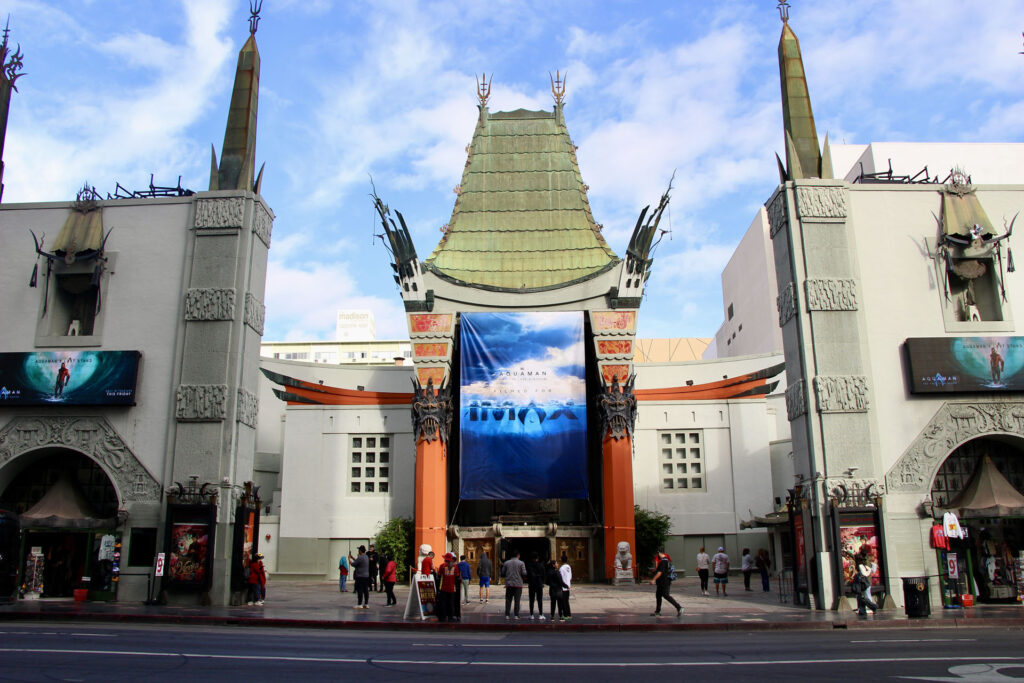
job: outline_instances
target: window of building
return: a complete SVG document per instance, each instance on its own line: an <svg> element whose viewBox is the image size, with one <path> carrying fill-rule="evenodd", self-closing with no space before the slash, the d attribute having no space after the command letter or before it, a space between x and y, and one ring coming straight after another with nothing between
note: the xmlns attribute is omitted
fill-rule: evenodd
<svg viewBox="0 0 1024 683"><path fill-rule="evenodd" d="M659 432L659 469L660 489L664 492L706 492L706 478L703 434L702 430Z"/></svg>
<svg viewBox="0 0 1024 683"><path fill-rule="evenodd" d="M734 317L734 307L732 303L731 302L728 306L727 311L727 319L730 320Z"/></svg>
<svg viewBox="0 0 1024 683"><path fill-rule="evenodd" d="M128 546L128 566L135 567L152 567L155 560L157 540L157 529L152 527L136 527L131 529Z"/></svg>
<svg viewBox="0 0 1024 683"><path fill-rule="evenodd" d="M102 342L103 306L110 280L110 273L115 270L117 252L108 252L105 258L105 268L100 268L94 261L80 261L69 265L62 262L54 262L52 274L41 276L38 285L40 293L40 315L36 329L36 345L69 347L80 346L99 346Z"/></svg>
<svg viewBox="0 0 1024 683"><path fill-rule="evenodd" d="M390 470L390 435L355 435L350 438L349 464L350 470L350 493L391 494Z"/></svg>

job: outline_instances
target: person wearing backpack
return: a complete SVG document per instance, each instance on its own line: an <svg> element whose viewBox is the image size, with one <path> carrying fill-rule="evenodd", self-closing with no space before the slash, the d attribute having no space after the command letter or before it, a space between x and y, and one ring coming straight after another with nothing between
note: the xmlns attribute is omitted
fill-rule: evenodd
<svg viewBox="0 0 1024 683"><path fill-rule="evenodd" d="M663 599L673 606L677 609L677 618L681 617L683 612L683 608L670 594L671 584L673 571L667 555L663 550L659 550L655 557L656 568L656 572L654 576L651 580L651 584L656 586L656 610L650 615L658 617L661 616L661 607Z"/></svg>

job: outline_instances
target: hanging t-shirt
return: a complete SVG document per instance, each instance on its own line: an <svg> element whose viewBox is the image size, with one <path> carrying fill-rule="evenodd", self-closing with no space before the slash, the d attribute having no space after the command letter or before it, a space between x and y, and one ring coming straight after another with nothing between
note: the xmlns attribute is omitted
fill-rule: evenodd
<svg viewBox="0 0 1024 683"><path fill-rule="evenodd" d="M960 539L965 538L957 517L955 513L951 512L946 512L943 517L943 527L947 538L955 538Z"/></svg>
<svg viewBox="0 0 1024 683"><path fill-rule="evenodd" d="M934 524L931 529L931 548L948 550L951 549L942 524Z"/></svg>

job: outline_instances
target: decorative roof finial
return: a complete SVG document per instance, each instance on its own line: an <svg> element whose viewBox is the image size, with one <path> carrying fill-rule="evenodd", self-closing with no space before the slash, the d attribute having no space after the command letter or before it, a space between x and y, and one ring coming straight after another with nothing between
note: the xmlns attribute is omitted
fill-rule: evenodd
<svg viewBox="0 0 1024 683"><path fill-rule="evenodd" d="M15 51L11 53L8 45L9 33L9 14L3 33L3 39L0 45L0 69L3 73L1 74L10 82L12 90L17 91L15 81L23 74L19 73L23 67L23 55L20 49L20 43Z"/></svg>
<svg viewBox="0 0 1024 683"><path fill-rule="evenodd" d="M789 4L784 0L780 0L777 7L781 19L784 23L788 23L789 13Z"/></svg>
<svg viewBox="0 0 1024 683"><path fill-rule="evenodd" d="M257 32L258 26L260 20L259 13L262 7L262 0L250 0L250 15L249 22L250 34L253 35Z"/></svg>
<svg viewBox="0 0 1024 683"><path fill-rule="evenodd" d="M566 76L561 76L560 72L557 70L554 76L549 75L551 82L552 93L557 107L562 105L565 93L565 81Z"/></svg>
<svg viewBox="0 0 1024 683"><path fill-rule="evenodd" d="M493 82L493 72L491 77L491 81L487 80L486 72L479 78L477 78L477 92L479 103L481 107L486 106L490 96L491 90L491 86Z"/></svg>

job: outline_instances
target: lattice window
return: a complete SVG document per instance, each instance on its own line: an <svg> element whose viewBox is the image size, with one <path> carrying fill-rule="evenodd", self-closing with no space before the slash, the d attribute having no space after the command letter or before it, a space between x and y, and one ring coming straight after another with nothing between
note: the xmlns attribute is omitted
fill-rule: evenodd
<svg viewBox="0 0 1024 683"><path fill-rule="evenodd" d="M391 480L390 435L355 435L350 437L349 464L350 492L358 494L380 494L391 495Z"/></svg>
<svg viewBox="0 0 1024 683"><path fill-rule="evenodd" d="M1024 461L1013 446L993 439L977 439L964 444L952 452L947 458L936 475L932 487L932 500L936 506L944 506L957 497L968 485L984 454L990 455L998 471L1019 491L1024 492Z"/></svg>
<svg viewBox="0 0 1024 683"><path fill-rule="evenodd" d="M659 478L661 491L679 493L706 491L706 473L704 453L704 442L702 430L659 432Z"/></svg>

